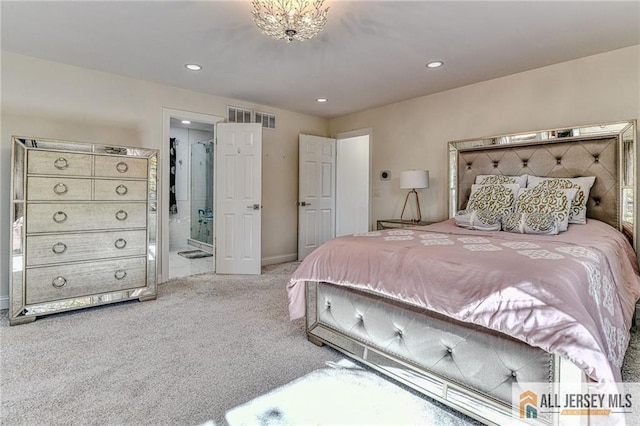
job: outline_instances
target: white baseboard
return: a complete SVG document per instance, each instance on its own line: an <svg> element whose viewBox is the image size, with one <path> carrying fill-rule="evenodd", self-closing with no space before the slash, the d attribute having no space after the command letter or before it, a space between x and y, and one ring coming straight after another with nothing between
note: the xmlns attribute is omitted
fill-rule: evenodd
<svg viewBox="0 0 640 426"><path fill-rule="evenodd" d="M288 262L296 261L298 257L297 253L293 253L289 254L276 256L265 257L261 259L261 265L263 266L283 263Z"/></svg>
<svg viewBox="0 0 640 426"><path fill-rule="evenodd" d="M0 297L0 310L9 309L9 300L8 296L4 296Z"/></svg>

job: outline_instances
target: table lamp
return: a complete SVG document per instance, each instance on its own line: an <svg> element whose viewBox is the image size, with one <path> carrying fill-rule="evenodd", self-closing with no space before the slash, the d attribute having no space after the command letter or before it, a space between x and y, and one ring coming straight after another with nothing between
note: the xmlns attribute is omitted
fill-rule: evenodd
<svg viewBox="0 0 640 426"><path fill-rule="evenodd" d="M403 217L410 195L414 194L416 202L417 212L417 219L412 219L412 221L419 222L421 221L421 214L418 194L416 189L420 189L429 188L429 170L410 170L406 171L402 171L400 178L400 189L410 189L406 196L400 219L403 220Z"/></svg>

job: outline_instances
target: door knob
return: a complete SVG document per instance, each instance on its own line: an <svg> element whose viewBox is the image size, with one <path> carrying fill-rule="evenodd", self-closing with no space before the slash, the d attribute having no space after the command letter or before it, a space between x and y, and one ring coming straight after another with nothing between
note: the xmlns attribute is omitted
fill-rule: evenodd
<svg viewBox="0 0 640 426"><path fill-rule="evenodd" d="M311 206L311 203L306 202L302 201L304 202L298 202L298 206Z"/></svg>
<svg viewBox="0 0 640 426"><path fill-rule="evenodd" d="M247 209L258 210L260 210L262 206L259 204L255 204L247 206Z"/></svg>

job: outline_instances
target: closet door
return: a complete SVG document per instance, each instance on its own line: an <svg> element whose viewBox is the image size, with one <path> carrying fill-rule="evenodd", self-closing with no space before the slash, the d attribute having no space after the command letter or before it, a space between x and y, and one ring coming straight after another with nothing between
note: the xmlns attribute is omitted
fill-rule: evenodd
<svg viewBox="0 0 640 426"><path fill-rule="evenodd" d="M299 187L298 210L298 260L301 260L327 240L335 236L335 213L336 197L335 193L336 139L301 134L299 138Z"/></svg>

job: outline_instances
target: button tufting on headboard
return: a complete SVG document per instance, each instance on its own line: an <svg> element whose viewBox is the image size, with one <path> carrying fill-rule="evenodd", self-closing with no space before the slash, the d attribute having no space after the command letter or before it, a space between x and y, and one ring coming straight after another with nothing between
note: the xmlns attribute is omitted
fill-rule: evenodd
<svg viewBox="0 0 640 426"><path fill-rule="evenodd" d="M501 174L510 175L528 173L542 177L569 177L596 176L595 184L592 188L587 206L587 217L601 220L619 229L620 216L619 165L618 138L607 135L601 138L588 137L587 141L578 139L570 141L556 140L545 143L536 142L529 145L517 145L489 146L485 149L472 148L468 151L462 150L458 151L458 169L466 172L457 174L458 184L456 191L456 213L467 205L471 187L475 182L476 176L482 174Z"/></svg>

